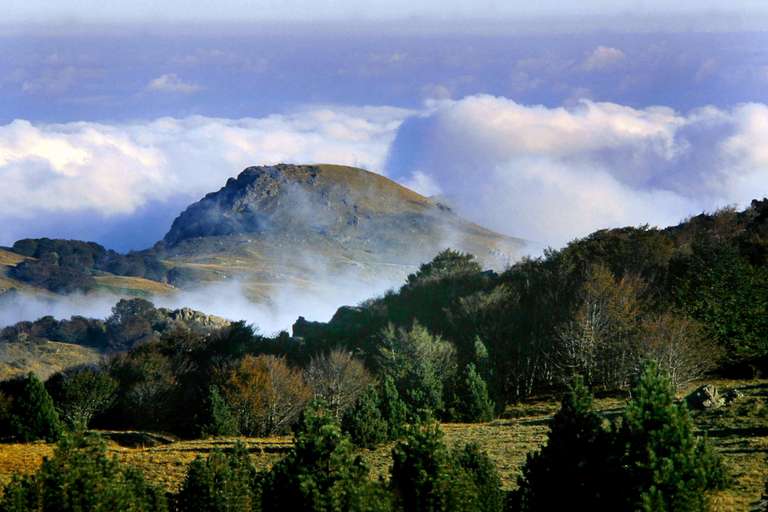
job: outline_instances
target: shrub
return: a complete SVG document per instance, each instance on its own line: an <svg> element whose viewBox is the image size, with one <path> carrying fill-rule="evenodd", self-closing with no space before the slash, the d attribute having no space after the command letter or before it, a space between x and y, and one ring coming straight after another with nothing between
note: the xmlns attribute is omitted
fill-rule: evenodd
<svg viewBox="0 0 768 512"><path fill-rule="evenodd" d="M34 475L16 476L4 490L0 508L4 512L27 512L31 511L52 512L110 511L121 510L139 512L166 511L167 507L164 495L157 489L145 482L142 474L136 469L121 466L116 459L107 457L105 444L96 436L88 435L80 435L73 437L63 437L51 459L45 459L39 470Z"/></svg>
<svg viewBox="0 0 768 512"><path fill-rule="evenodd" d="M199 456L191 463L181 489L176 498L176 504L179 510L186 512L247 512L260 510L260 490L257 480L257 472L244 445L238 442L230 452L215 451L205 459Z"/></svg>

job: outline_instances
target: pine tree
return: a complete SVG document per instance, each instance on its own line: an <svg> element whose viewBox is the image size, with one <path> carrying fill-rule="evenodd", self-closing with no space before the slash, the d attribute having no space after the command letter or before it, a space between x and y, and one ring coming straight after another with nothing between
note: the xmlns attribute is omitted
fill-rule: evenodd
<svg viewBox="0 0 768 512"><path fill-rule="evenodd" d="M473 485L477 498L477 506L475 510L482 512L497 512L503 510L505 494L501 487L501 481L495 465L485 452L481 452L477 444L469 444L454 452L453 459L458 466L466 473Z"/></svg>
<svg viewBox="0 0 768 512"><path fill-rule="evenodd" d="M389 376L385 376L381 387L379 408L382 416L387 425L387 439L392 440L399 438L403 431L403 428L407 420L408 411L406 405L400 397L393 379Z"/></svg>
<svg viewBox="0 0 768 512"><path fill-rule="evenodd" d="M616 465L616 457L611 455L610 439L602 427L602 419L593 409L591 395L581 379L577 378L564 398L560 409L553 418L547 444L538 452L528 455L526 463L518 480L519 489L515 492L513 499L517 504L517 509L521 511L564 510L575 507L581 510L612 510L609 476L611 472L610 468Z"/></svg>
<svg viewBox="0 0 768 512"><path fill-rule="evenodd" d="M213 385L209 387L208 408L208 422L201 428L203 436L233 436L239 433L237 420L226 402L220 393L217 386Z"/></svg>
<svg viewBox="0 0 768 512"><path fill-rule="evenodd" d="M62 425L52 399L42 383L35 374L30 372L24 380L20 382L19 392L12 397L12 404L10 410L10 434L22 442L28 442L41 439L51 442L58 440L62 432Z"/></svg>
<svg viewBox="0 0 768 512"><path fill-rule="evenodd" d="M168 509L164 494L146 482L139 471L130 467L124 467L114 458L107 457L105 445L101 439L92 435L78 435L74 437L63 436L52 458L44 460L39 470L34 474L15 478L4 490L0 505L0 512L70 512L123 510L137 512L161 512Z"/></svg>
<svg viewBox="0 0 768 512"><path fill-rule="evenodd" d="M488 389L486 383L477 371L473 363L469 363L466 367L464 373L458 387L457 400L455 407L461 419L467 422L485 422L494 419L495 406L488 393Z"/></svg>
<svg viewBox="0 0 768 512"><path fill-rule="evenodd" d="M387 439L387 422L383 417L379 407L379 395L374 386L369 386L368 390L361 396L353 407L347 410L342 419L342 427L344 431L357 446L372 449Z"/></svg>
<svg viewBox="0 0 768 512"><path fill-rule="evenodd" d="M262 509L266 512L298 511L313 512L370 512L390 510L388 496L377 483L370 480L367 467L359 456L355 455L353 446L329 412L320 406L310 406L305 411L295 431L293 450L263 476L263 492Z"/></svg>
<svg viewBox="0 0 768 512"><path fill-rule="evenodd" d="M184 512L255 512L260 510L260 487L257 480L258 473L251 461L245 446L238 442L230 452L215 451L205 459L198 456L190 465L184 482L176 500L177 509Z"/></svg>
<svg viewBox="0 0 768 512"><path fill-rule="evenodd" d="M703 511L708 509L707 491L724 488L728 481L723 465L707 441L695 436L693 423L684 404L676 404L672 385L653 363L645 367L633 394L633 398L625 410L618 440L623 450L623 466L628 469L622 480L628 486L624 495L628 497L627 507L639 510L663 512L668 511Z"/></svg>

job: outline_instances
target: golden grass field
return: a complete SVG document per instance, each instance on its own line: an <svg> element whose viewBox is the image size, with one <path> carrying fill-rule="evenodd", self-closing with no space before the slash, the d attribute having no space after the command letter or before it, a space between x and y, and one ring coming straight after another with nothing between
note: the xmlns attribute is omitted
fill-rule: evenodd
<svg viewBox="0 0 768 512"><path fill-rule="evenodd" d="M759 500L768 476L768 380L756 381L716 381L720 389L739 388L745 396L733 404L715 411L695 413L694 418L699 429L706 428L709 437L723 457L734 479L732 487L713 496L713 511L748 511ZM447 444L454 446L476 441L496 463L506 489L513 489L527 453L538 448L546 439L548 428L547 423L559 405L555 401L539 400L508 407L504 418L485 424L443 424ZM110 451L120 460L143 470L149 479L170 491L178 489L184 477L187 465L197 456L228 447L238 440L247 446L256 465L265 469L282 457L291 447L291 437L231 438L173 442L152 447L127 448L110 441ZM53 445L42 443L0 445L0 483L8 482L13 472L33 472L45 457L53 453ZM387 477L391 461L389 444L372 451L361 449L361 454L371 468L373 478ZM616 398L596 399L596 407L610 414L620 412L625 401Z"/></svg>

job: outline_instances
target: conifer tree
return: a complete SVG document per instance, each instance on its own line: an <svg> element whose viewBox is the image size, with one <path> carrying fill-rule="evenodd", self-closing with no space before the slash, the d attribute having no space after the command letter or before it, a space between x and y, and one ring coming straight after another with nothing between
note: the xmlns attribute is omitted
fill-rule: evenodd
<svg viewBox="0 0 768 512"><path fill-rule="evenodd" d="M220 393L217 386L213 385L209 387L208 406L208 421L202 428L202 434L205 436L233 436L239 434L237 421L230 408Z"/></svg>
<svg viewBox="0 0 768 512"><path fill-rule="evenodd" d="M372 449L387 439L388 424L383 417L379 405L379 395L374 386L369 386L368 390L361 396L353 407L347 410L342 419L342 427L344 431L357 446Z"/></svg>
<svg viewBox="0 0 768 512"><path fill-rule="evenodd" d="M379 407L383 418L387 425L387 436L390 441L399 438L403 431L404 426L407 420L408 411L406 405L400 397L393 379L389 376L385 376L381 386Z"/></svg>
<svg viewBox="0 0 768 512"><path fill-rule="evenodd" d="M52 399L42 383L36 375L30 372L23 380L18 382L18 393L14 394L9 412L8 424L11 435L22 442L28 442L36 440L45 440L50 442L58 440L62 431L62 425Z"/></svg>
<svg viewBox="0 0 768 512"><path fill-rule="evenodd" d="M459 417L464 421L469 422L484 422L492 420L494 416L495 406L489 395L486 383L477 371L473 363L469 363L466 367L464 373L458 387L457 400L455 407L458 412Z"/></svg>

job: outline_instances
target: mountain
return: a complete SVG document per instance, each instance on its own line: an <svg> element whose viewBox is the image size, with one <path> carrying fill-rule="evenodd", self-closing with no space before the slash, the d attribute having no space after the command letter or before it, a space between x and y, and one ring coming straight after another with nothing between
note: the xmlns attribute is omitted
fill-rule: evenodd
<svg viewBox="0 0 768 512"><path fill-rule="evenodd" d="M159 258L169 266L168 281L181 287L236 277L244 282L252 296L267 296L276 286L327 286L332 281L376 282L382 280L399 280L444 248L474 253L487 268L503 268L517 257L525 242L495 233L463 219L441 202L425 197L382 176L362 169L332 165L281 165L248 167L236 178L230 178L222 189L207 195L179 215L162 241L154 247Z"/></svg>

